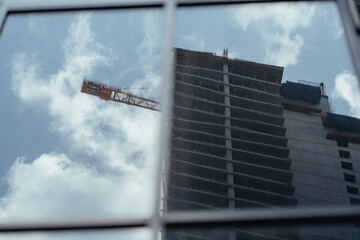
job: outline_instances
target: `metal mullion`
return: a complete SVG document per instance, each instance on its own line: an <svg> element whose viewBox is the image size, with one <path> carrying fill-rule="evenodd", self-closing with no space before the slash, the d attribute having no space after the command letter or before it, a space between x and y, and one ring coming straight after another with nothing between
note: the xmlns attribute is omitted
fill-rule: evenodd
<svg viewBox="0 0 360 240"><path fill-rule="evenodd" d="M45 223L29 224L24 223L4 224L0 224L0 234L6 233L27 232L49 232L72 231L80 231L99 230L122 229L141 228L145 227L149 227L151 219L145 219L122 220L104 221L91 221L83 222L79 221L75 222L70 221L62 222Z"/></svg>
<svg viewBox="0 0 360 240"><path fill-rule="evenodd" d="M217 226L233 224L248 226L277 225L281 223L296 224L303 224L346 223L360 220L360 208L355 206L345 207L306 208L273 210L274 209L232 211L180 212L166 213L161 217L159 209L160 203L161 183L156 186L156 204L153 218L149 219L128 220L108 222L81 223L77 222L73 223L35 224L24 225L20 224L0 224L0 232L52 231L62 231L134 228L151 226L155 233L153 239L157 239L158 227L163 226L171 228L176 227L186 227ZM173 38L174 12L175 6L182 7L190 6L221 5L239 3L246 3L283 2L282 0L278 1L255 0L251 1L191 1L169 1L165 3L165 12L168 16L165 37L163 73L163 114L162 122L164 126L161 133L160 156L161 161L168 161L170 146L170 137L173 88L172 73L173 65L167 69ZM98 3L92 2L91 4L86 1L65 1L55 3L50 1L24 2L4 2L0 1L0 25L2 30L6 15L10 13L20 13L66 11L93 10L124 8L140 8L163 7L165 1L146 1L140 2L118 3L114 1L103 1ZM338 5L342 16L350 50L358 75L360 72L360 39L355 30L356 25L351 18L348 1L338 0ZM163 167L161 162L157 170L158 174L157 181L162 181L161 175Z"/></svg>
<svg viewBox="0 0 360 240"><path fill-rule="evenodd" d="M27 1L23 2L19 1L7 1L0 0L0 37L6 20L7 16L11 14L43 13L60 12L98 10L127 9L143 9L160 8L169 3L165 0L159 1L132 1L124 2L113 0L94 1L90 2L87 0L72 1L74 0L65 0L57 2L47 1ZM155 232L154 236L157 236L158 228L162 222L159 213L153 215L157 215L149 218L139 219L129 219L109 221L90 221L84 222L80 221L74 222L68 221L64 222L42 223L41 222L33 224L20 223L8 224L0 224L0 233L33 232L76 231L102 230L115 229L122 229L150 227ZM157 198L157 204L158 206L160 201Z"/></svg>
<svg viewBox="0 0 360 240"><path fill-rule="evenodd" d="M166 214L166 200L162 200L162 196L167 191L167 187L165 179L167 179L168 167L168 162L170 158L171 143L171 139L173 100L173 95L175 83L173 55L173 45L175 21L176 0L166 0L165 5L165 14L164 19L165 29L163 35L164 43L163 47L162 78L162 86L161 90L162 96L161 107L162 115L159 140L158 157L159 155L157 170L157 183L155 187L155 198L154 213L151 225L153 232L153 240L159 240L159 232L161 228L164 232L164 227L162 218L162 214Z"/></svg>
<svg viewBox="0 0 360 240"><path fill-rule="evenodd" d="M261 3L266 3L287 2L322 2L337 1L335 0L315 0L317 1L311 0L222 0L209 0L205 1L199 0L179 0L178 3L178 7L184 7L207 6L211 6L237 4Z"/></svg>
<svg viewBox="0 0 360 240"><path fill-rule="evenodd" d="M127 1L129 2L118 0L108 0L96 1L82 0L72 1L74 0L51 1L36 0L30 1L17 1L5 0L4 3L7 7L8 11L8 14L38 13L45 12L63 12L70 11L93 10L122 9L152 8L159 8L163 7L165 1L157 0L150 1L152 0L145 1L147 0Z"/></svg>
<svg viewBox="0 0 360 240"><path fill-rule="evenodd" d="M272 209L248 209L232 211L225 210L223 211L196 211L172 212L163 217L163 224L168 228L184 228L219 227L232 225L241 226L251 226L255 227L260 226L283 226L280 224L299 225L338 224L360 222L360 207L356 206L346 207L332 207L306 207L294 208Z"/></svg>
<svg viewBox="0 0 360 240"><path fill-rule="evenodd" d="M2 0L0 0L0 40L1 38L1 34L5 24L7 13L7 9Z"/></svg>
<svg viewBox="0 0 360 240"><path fill-rule="evenodd" d="M268 209L248 209L232 211L225 210L195 211L187 211L166 213L163 217L159 215L158 219L161 227L161 225L167 228L183 228L220 227L232 225L241 226L283 226L280 224L298 225L338 224L360 222L360 206L342 207L327 206L329 207L316 207L308 208L304 207L298 208ZM0 224L0 233L32 232L37 231L47 232L62 231L97 230L120 229L127 229L143 227L150 227L155 226L150 222L154 219L138 219L132 220L81 222L54 223L34 224Z"/></svg>
<svg viewBox="0 0 360 240"><path fill-rule="evenodd" d="M341 18L342 18L344 30L346 36L349 53L353 61L353 65L356 73L358 77L358 81L360 81L360 31L359 33L360 27L360 23L359 18L355 4L353 0L337 0L337 3ZM360 89L357 90L360 91Z"/></svg>

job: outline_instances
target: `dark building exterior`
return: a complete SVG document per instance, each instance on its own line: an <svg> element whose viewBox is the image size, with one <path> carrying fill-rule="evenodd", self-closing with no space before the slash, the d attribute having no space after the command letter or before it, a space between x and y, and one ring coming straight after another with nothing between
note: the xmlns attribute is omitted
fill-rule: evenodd
<svg viewBox="0 0 360 240"><path fill-rule="evenodd" d="M217 56L211 53L197 52L176 48L175 93L171 159L165 189L165 203L164 208L168 211L179 211L184 210L254 208L260 207L275 208L332 204L342 205L357 204L359 200L356 179L360 169L360 164L345 157L349 155L360 158L360 120L330 113L329 104L322 85L287 82L281 85L283 68L274 66L227 58L225 51L223 56ZM172 239L316 239L334 237L334 239L353 239L360 232L353 225L336 230L334 234L303 228L269 229L246 230L237 228L225 230L215 236L211 233L182 231L168 232L166 238Z"/></svg>
<svg viewBox="0 0 360 240"><path fill-rule="evenodd" d="M360 184L356 181L360 176L360 165L358 161L360 157L360 120L351 117L330 113L328 97L324 95L323 88L317 84L309 85L287 82L282 85L281 93L283 97L282 104L284 108L283 113L285 120L284 125L286 129L287 146L291 163L290 169L293 174L292 184L295 188L294 196L297 200L297 207L318 206L346 206L359 203L358 188ZM298 239L360 239L359 227L351 224L349 225L317 228L303 227L299 229Z"/></svg>

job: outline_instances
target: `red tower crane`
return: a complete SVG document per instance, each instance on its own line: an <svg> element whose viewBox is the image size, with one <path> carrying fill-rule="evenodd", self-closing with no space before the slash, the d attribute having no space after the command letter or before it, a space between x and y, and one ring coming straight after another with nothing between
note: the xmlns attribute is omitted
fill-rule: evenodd
<svg viewBox="0 0 360 240"><path fill-rule="evenodd" d="M84 79L82 85L81 92L96 96L97 96L101 99L108 101L109 100L135 106L144 108L156 111L160 111L160 104L153 100L137 96L133 94L124 91L120 88L111 87L104 84L91 81Z"/></svg>

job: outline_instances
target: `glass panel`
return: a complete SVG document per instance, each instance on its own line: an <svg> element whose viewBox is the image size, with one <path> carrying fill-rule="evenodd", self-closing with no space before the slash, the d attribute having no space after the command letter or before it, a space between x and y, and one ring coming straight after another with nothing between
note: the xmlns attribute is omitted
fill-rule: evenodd
<svg viewBox="0 0 360 240"><path fill-rule="evenodd" d="M9 15L0 42L0 77L1 81L0 96L1 120L0 149L0 173L2 177L0 188L0 222L68 220L145 217L150 216L153 210L156 179L157 154L159 122L161 115L158 109L160 78L162 15L160 9L146 10L106 11L56 14Z"/></svg>
<svg viewBox="0 0 360 240"><path fill-rule="evenodd" d="M291 206L332 205L345 205L356 204L360 196L352 189L359 187L360 166L356 159L360 159L360 119L351 117L360 117L360 99L357 80L353 72L339 15L335 3L277 3L279 4L229 5L223 7L183 8L178 11L175 56L176 60L175 75L174 115L172 133L172 148L165 188L165 210L172 211L199 209L225 209L266 207L275 208ZM341 162L345 160L340 156L337 141L347 142L347 150L352 157L346 159L354 167L344 170ZM343 176L353 176L350 182Z"/></svg>
<svg viewBox="0 0 360 240"><path fill-rule="evenodd" d="M248 239L258 240L283 239L327 240L331 239L335 240L339 239L346 240L354 240L359 238L360 230L358 223L350 223L351 224L305 225L291 225L283 224L281 226L269 226L237 227L232 226L226 227L204 228L172 228L167 230L165 239L180 240L191 240L200 239L205 240L209 239L225 240Z"/></svg>
<svg viewBox="0 0 360 240"><path fill-rule="evenodd" d="M77 239L84 240L97 240L102 239L106 240L123 239L136 240L141 239L145 240L152 239L152 232L150 229L140 228L141 229L123 230L113 230L111 231L107 230L95 231L91 231L83 232L85 231L65 232L38 233L14 233L0 234L0 238L4 240L20 240L24 239L29 240L27 239L42 240L44 239L49 240L73 240Z"/></svg>

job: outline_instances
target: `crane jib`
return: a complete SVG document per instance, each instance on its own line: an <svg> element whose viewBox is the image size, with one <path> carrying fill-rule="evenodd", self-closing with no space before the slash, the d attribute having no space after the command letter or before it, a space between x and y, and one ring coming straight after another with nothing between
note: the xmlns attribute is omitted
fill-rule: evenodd
<svg viewBox="0 0 360 240"><path fill-rule="evenodd" d="M96 96L97 96L101 99L108 101L109 100L135 106L144 108L157 111L160 111L160 104L153 100L137 96L131 93L125 92L118 88L109 87L105 84L94 82L84 79L82 87L81 92Z"/></svg>

